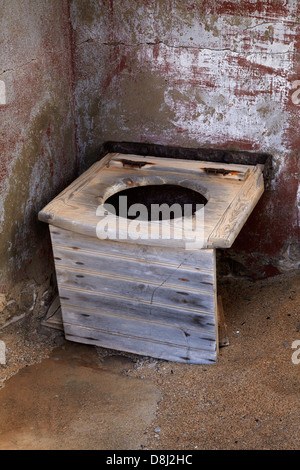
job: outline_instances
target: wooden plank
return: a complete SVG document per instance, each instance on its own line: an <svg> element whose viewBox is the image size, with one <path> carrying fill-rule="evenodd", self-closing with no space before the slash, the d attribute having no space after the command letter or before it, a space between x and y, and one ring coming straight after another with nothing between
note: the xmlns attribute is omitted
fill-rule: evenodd
<svg viewBox="0 0 300 470"><path fill-rule="evenodd" d="M180 327L184 327L200 329L213 332L215 331L216 320L215 315L199 309L191 308L185 305L169 305L165 303L152 302L151 300L145 301L141 299L138 300L124 296L118 295L118 291L114 294L103 294L81 289L71 289L63 286L59 286L59 291L62 308L62 312L64 312L64 308L75 307L85 311L89 315L89 311L94 312L106 312L110 313L121 314L125 317L130 317L138 319L153 320Z"/></svg>
<svg viewBox="0 0 300 470"><path fill-rule="evenodd" d="M99 235L97 224L101 221L100 216L95 219L96 205L94 211L85 209L85 213L74 209L74 212L62 216L57 215L50 223L58 228L76 232L85 236L94 238L114 240L134 245L143 245L185 249L187 245L193 247L193 243L197 241L192 223L190 223L190 227L178 226L167 221L157 222L150 222L140 221L138 231L133 228L133 222L126 219L118 218L115 224L115 216L108 214L105 219L102 229L102 236ZM206 248L206 237L204 236L201 248ZM210 233L212 228L210 223L204 233ZM105 232L107 224L109 224L108 230ZM169 225L175 227L170 230Z"/></svg>
<svg viewBox="0 0 300 470"><path fill-rule="evenodd" d="M63 248L56 246L54 248L54 257L57 269L64 271L70 269L79 274L85 272L96 274L112 276L116 276L127 279L135 280L136 282L149 283L155 286L165 285L176 286L180 290L194 290L214 293L214 278L213 271L209 271L184 268L179 265L169 265L166 263L154 263L147 260L137 260L120 256L113 256L106 253L101 253Z"/></svg>
<svg viewBox="0 0 300 470"><path fill-rule="evenodd" d="M186 327L179 328L173 325L165 324L161 322L147 321L143 318L141 319L126 317L119 315L113 315L105 313L98 314L90 312L87 317L86 312L81 312L71 307L64 307L63 312L63 316L64 324L80 326L104 333L107 332L128 337L147 340L156 343L164 343L168 345L175 345L187 348L201 349L211 351L216 350L214 333L204 331L200 329L190 329Z"/></svg>
<svg viewBox="0 0 300 470"><path fill-rule="evenodd" d="M233 200L208 238L208 246L217 246L223 248L227 248L231 247L238 234L242 228L264 191L264 184L262 171L259 165L258 165L249 176L247 180Z"/></svg>
<svg viewBox="0 0 300 470"><path fill-rule="evenodd" d="M176 249L165 247L156 247L144 245L136 245L120 241L104 240L100 240L95 237L89 237L72 231L50 226L51 237L54 249L64 247L73 250L75 254L81 250L93 255L97 255L110 256L116 259L126 258L144 263L151 263L160 266L167 266L175 268L190 269L198 271L208 271L213 272L214 266L212 250L203 250L187 251L183 249Z"/></svg>
<svg viewBox="0 0 300 470"><path fill-rule="evenodd" d="M126 336L82 327L66 323L65 328L66 339L77 342L94 345L106 348L117 349L133 353L177 362L203 364L210 364L216 362L216 352L207 350L195 349L188 346L179 346L163 342L146 340L142 338Z"/></svg>
<svg viewBox="0 0 300 470"><path fill-rule="evenodd" d="M243 165L222 163L198 161L189 161L181 159L172 160L172 159L147 156L142 156L129 154L125 155L116 154L110 161L107 166L110 168L114 167L134 170L146 169L151 171L160 172L170 171L182 173L191 172L195 172L199 175L203 174L219 178L228 179L236 179L241 181L246 179L249 173L249 166Z"/></svg>
<svg viewBox="0 0 300 470"><path fill-rule="evenodd" d="M171 306L192 308L201 310L203 312L214 313L214 297L213 293L189 290L168 285L163 283L156 285L146 283L132 279L121 278L116 275L115 277L101 274L95 274L85 271L74 271L64 268L65 269L56 268L58 282L61 287L77 289L78 288L96 293L107 295L113 295L118 294L118 296L139 301L140 300L147 302L165 304Z"/></svg>

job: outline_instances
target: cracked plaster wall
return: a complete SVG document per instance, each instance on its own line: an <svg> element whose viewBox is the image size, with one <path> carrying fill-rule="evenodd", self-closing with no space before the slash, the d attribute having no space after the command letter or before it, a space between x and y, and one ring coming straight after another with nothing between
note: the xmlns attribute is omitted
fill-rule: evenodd
<svg viewBox="0 0 300 470"><path fill-rule="evenodd" d="M218 0L185 1L175 0L113 0L91 1L71 0L71 16L74 33L75 92L78 132L78 149L82 170L95 160L100 146L105 140L145 142L175 146L221 148L269 152L274 156L273 180L232 248L222 254L222 269L225 274L230 272L253 277L264 277L300 267L299 234L299 180L300 164L298 123L299 119L299 107L292 102L292 83L300 77L299 58L299 5L297 0L232 1Z"/></svg>
<svg viewBox="0 0 300 470"><path fill-rule="evenodd" d="M53 277L54 270L48 228L37 220L38 211L74 178L76 168L75 131L73 107L73 76L71 54L71 33L68 2L64 0L0 0L0 81L5 84L5 100L1 100L0 113L0 328L15 318L22 318L26 313L37 311L39 315L43 314L56 286Z"/></svg>

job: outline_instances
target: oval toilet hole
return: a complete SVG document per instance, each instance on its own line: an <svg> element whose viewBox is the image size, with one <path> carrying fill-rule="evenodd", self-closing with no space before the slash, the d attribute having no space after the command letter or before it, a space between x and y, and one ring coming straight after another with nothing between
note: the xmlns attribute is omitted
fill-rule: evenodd
<svg viewBox="0 0 300 470"><path fill-rule="evenodd" d="M109 212L114 213L118 216L133 220L135 219L152 221L159 220L171 220L185 216L191 216L208 202L205 196L194 190L179 185L169 184L164 184L160 185L148 185L129 188L114 194L107 199L104 204L104 208Z"/></svg>

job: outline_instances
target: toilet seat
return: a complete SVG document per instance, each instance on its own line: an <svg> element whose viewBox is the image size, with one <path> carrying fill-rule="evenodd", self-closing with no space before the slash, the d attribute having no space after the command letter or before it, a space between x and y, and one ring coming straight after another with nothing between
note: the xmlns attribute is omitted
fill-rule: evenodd
<svg viewBox="0 0 300 470"><path fill-rule="evenodd" d="M147 245L162 246L184 247L195 240L195 219L187 218L171 221L140 221L140 238L130 231L128 221L112 214L108 214L104 206L105 202L111 195L133 186L171 184L180 185L201 193L209 202L196 215L205 220L199 248L229 248L232 244L264 191L263 173L263 165L241 165L154 157L111 153L95 164L42 210L39 214L39 219L50 224L88 236L97 236L97 229L104 220L108 223L106 238L124 239L126 234L128 243L145 243L145 238L151 231L160 235L147 240ZM170 230L170 222L174 233L174 238L164 239L164 234Z"/></svg>

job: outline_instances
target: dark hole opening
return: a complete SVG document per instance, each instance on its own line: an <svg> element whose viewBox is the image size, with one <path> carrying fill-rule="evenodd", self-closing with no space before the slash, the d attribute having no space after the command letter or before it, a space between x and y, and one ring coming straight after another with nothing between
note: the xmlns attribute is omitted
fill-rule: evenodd
<svg viewBox="0 0 300 470"><path fill-rule="evenodd" d="M206 198L201 194L194 190L177 185L167 184L155 185L140 186L133 188L129 188L113 195L106 200L104 206L110 212L109 204L114 207L117 216L124 217L130 219L135 219L152 221L159 220L171 220L176 218L193 214L208 202ZM128 214L127 212L133 204L141 204L146 208L142 212L137 210L136 213ZM119 200L120 196L124 196L128 199Z"/></svg>

